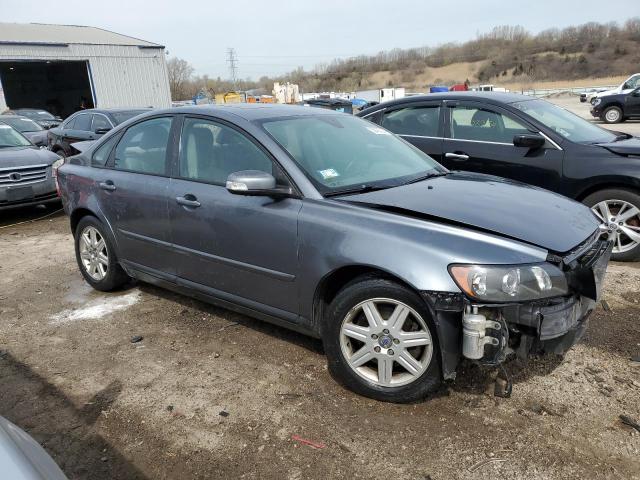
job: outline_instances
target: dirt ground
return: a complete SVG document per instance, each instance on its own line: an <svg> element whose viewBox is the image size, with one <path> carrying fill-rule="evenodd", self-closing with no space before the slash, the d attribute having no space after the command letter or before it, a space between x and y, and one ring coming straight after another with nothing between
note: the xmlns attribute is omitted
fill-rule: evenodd
<svg viewBox="0 0 640 480"><path fill-rule="evenodd" d="M640 354L640 264L613 264L609 267L604 297L608 308L598 307L585 338L560 363L551 359L535 361L525 368L511 370L516 379L511 399L493 397L492 374L464 365L456 382L425 402L413 405L392 405L363 398L343 389L328 374L321 344L304 336L141 283L111 295L92 291L83 281L76 266L67 218L58 213L36 222L0 228L0 413L33 435L61 466L70 479L321 479L344 478L433 480L448 479L640 479L640 433L620 422L620 414L640 420L640 363L630 359ZM2 215L0 226L35 218L53 210L30 209ZM144 338L136 344L130 341L137 334Z"/></svg>

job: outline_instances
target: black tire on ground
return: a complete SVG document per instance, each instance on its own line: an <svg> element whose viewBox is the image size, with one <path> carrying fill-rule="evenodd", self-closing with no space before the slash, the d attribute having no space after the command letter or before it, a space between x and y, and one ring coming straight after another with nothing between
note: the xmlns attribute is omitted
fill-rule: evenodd
<svg viewBox="0 0 640 480"><path fill-rule="evenodd" d="M591 208L602 201L613 200L620 200L625 201L640 209L640 194L635 191L623 189L606 189L594 193L590 195L583 200L584 204ZM612 254L611 260L618 261L624 262L640 260L640 244L627 252Z"/></svg>
<svg viewBox="0 0 640 480"><path fill-rule="evenodd" d="M391 280L375 276L363 276L351 282L340 291L328 308L325 317L325 322L322 334L325 352L327 356L329 371L335 379L347 388L361 395L382 401L401 403L415 402L423 399L429 394L438 390L442 381L440 353L439 344L434 324L428 309L421 298L413 291ZM347 362L340 345L340 338L342 322L353 307L371 298L383 298L399 301L415 310L425 322L431 336L433 349L430 363L421 375L410 383L396 387L386 387L378 385L358 375Z"/></svg>
<svg viewBox="0 0 640 480"><path fill-rule="evenodd" d="M86 281L95 289L101 291L111 291L119 288L131 279L122 268L119 263L115 249L109 235L106 233L104 225L95 217L89 215L82 218L79 222L74 233L74 243L77 263L81 273ZM108 264L106 274L102 279L98 280L94 279L87 271L81 260L80 247L80 238L83 231L90 226L96 229L105 242L108 255Z"/></svg>
<svg viewBox="0 0 640 480"><path fill-rule="evenodd" d="M601 116L601 120L608 124L612 124L619 123L624 121L623 113L620 107L614 106L610 106L604 110Z"/></svg>

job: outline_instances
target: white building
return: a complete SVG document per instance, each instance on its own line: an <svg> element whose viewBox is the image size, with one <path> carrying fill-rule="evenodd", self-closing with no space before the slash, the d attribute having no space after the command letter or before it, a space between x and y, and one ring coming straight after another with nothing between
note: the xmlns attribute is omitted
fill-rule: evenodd
<svg viewBox="0 0 640 480"><path fill-rule="evenodd" d="M0 112L8 108L39 108L64 117L79 109L81 105L87 108L154 107L169 107L171 102L164 46L93 27L61 25L0 23Z"/></svg>

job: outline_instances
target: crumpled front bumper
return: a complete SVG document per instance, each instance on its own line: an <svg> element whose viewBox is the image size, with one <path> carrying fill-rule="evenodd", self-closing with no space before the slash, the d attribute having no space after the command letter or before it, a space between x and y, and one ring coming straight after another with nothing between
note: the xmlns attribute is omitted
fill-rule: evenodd
<svg viewBox="0 0 640 480"><path fill-rule="evenodd" d="M480 354L482 358L476 360L482 364L497 365L514 355L522 359L539 354L564 354L581 339L587 327L589 318L601 296L604 279L612 248L611 242L597 239L597 235L563 257L552 256L549 260L562 265L572 294L566 296L516 304L475 304L460 294L441 292L422 292L432 311L441 347L443 374L445 379L455 378L456 367L462 357L464 336L462 319L471 309L491 322L500 323L501 329L486 328L486 335L494 338L489 338Z"/></svg>

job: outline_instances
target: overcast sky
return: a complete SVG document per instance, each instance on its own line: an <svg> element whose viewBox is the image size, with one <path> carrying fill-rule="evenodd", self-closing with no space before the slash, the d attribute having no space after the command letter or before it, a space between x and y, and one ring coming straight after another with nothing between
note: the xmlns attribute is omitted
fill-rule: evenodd
<svg viewBox="0 0 640 480"><path fill-rule="evenodd" d="M72 24L95 26L165 45L170 55L187 59L195 68L197 74L227 77L226 48L234 46L238 57L239 77L243 78L287 72L299 66L309 68L337 57L370 54L398 47L434 46L451 41L465 41L498 25L521 25L532 32L588 22L623 21L630 17L640 16L640 0L527 0L449 0L440 2L421 0L279 0L272 1L230 0L111 0L107 1L67 0L60 2L45 0L0 0L0 21Z"/></svg>

